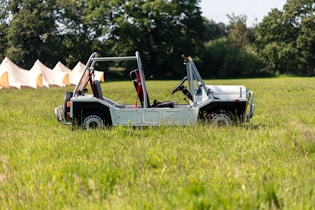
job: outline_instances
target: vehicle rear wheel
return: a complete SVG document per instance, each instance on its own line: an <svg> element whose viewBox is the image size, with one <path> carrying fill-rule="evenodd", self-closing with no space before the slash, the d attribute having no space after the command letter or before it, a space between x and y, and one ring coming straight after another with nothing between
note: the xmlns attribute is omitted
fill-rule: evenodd
<svg viewBox="0 0 315 210"><path fill-rule="evenodd" d="M104 123L104 118L100 113L94 112L90 112L85 114L84 115L82 119L82 129L84 130L95 129L99 129L104 128L105 122Z"/></svg>
<svg viewBox="0 0 315 210"><path fill-rule="evenodd" d="M232 121L230 112L228 112L223 110L220 110L210 113L210 121L213 125L218 126L230 126L232 125Z"/></svg>

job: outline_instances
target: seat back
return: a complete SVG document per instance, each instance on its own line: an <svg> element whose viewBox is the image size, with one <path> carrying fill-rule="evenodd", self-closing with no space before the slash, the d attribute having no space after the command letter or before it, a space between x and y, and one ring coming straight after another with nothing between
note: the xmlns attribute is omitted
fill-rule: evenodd
<svg viewBox="0 0 315 210"><path fill-rule="evenodd" d="M150 104L148 94L143 91L141 78L139 72L139 70L137 69L130 71L130 77L133 82L137 93L137 97L138 97L143 108L144 106L144 94L146 94L147 96L147 103L150 107ZM137 101L136 104L137 106Z"/></svg>
<svg viewBox="0 0 315 210"><path fill-rule="evenodd" d="M103 97L101 87L100 82L99 80L95 80L91 83L93 83L92 88L94 98L95 97L103 100Z"/></svg>

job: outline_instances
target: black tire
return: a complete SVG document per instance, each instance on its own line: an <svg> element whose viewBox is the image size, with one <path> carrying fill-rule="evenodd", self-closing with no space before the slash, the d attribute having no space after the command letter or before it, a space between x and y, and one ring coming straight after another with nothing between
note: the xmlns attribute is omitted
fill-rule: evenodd
<svg viewBox="0 0 315 210"><path fill-rule="evenodd" d="M212 124L216 126L222 127L223 126L231 126L232 124L232 116L230 112L229 111L221 110L217 110L215 111L214 111L209 114L208 115L208 121Z"/></svg>
<svg viewBox="0 0 315 210"><path fill-rule="evenodd" d="M105 118L103 115L97 112L87 112L89 113L85 113L82 118L82 122L81 125L83 130L96 129L103 129L105 126L106 125Z"/></svg>

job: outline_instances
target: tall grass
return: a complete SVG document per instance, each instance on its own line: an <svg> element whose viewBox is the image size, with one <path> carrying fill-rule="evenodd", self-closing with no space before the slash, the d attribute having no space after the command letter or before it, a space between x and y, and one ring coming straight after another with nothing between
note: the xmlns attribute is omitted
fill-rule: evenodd
<svg viewBox="0 0 315 210"><path fill-rule="evenodd" d="M315 78L285 78L230 80L208 80L206 84L243 84L255 91L256 111L251 123L233 127L221 128L200 124L183 127L158 127L148 128L114 127L106 130L84 131L61 125L55 119L53 108L63 103L64 91L72 91L72 87L51 89L25 90L0 90L0 209L313 209L315 205L315 127L314 107L315 91ZM129 103L135 103L136 95L134 87L128 82L111 82L102 84L104 94L116 100L123 100ZM148 81L148 87L151 100L182 100L183 96L179 93L171 95L171 91L178 81Z"/></svg>

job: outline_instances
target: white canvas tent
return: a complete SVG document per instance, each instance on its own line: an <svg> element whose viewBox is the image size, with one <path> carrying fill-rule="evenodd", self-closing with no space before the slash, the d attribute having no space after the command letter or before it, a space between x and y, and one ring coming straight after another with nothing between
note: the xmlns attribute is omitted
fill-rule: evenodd
<svg viewBox="0 0 315 210"><path fill-rule="evenodd" d="M46 87L48 88L52 86L64 87L64 86L73 84L76 85L79 81L85 68L85 65L79 61L72 71L60 62L57 63L53 69L51 69L46 66L39 60L36 61L33 66L30 70L26 70L18 66L8 58L6 57L2 62L0 66L0 89L17 88L17 89L26 88L31 88ZM95 79L104 82L104 72L100 71L94 71Z"/></svg>
<svg viewBox="0 0 315 210"><path fill-rule="evenodd" d="M60 72L68 74L64 77L63 82L65 85L69 86L71 84L70 80L70 76L72 72L72 71L59 61L58 62L52 70L54 71L52 72Z"/></svg>
<svg viewBox="0 0 315 210"><path fill-rule="evenodd" d="M95 72L95 76L96 80L99 80L100 82L104 82L104 72L102 71L95 71L94 74Z"/></svg>
<svg viewBox="0 0 315 210"><path fill-rule="evenodd" d="M71 85L71 84L75 85L76 84L75 81L75 73L72 71L59 61L55 66L53 69L54 72L64 72L68 74L68 81L64 81L65 84L67 85Z"/></svg>
<svg viewBox="0 0 315 210"><path fill-rule="evenodd" d="M41 69L35 65L35 62L33 66L30 70L31 74L30 75L30 80L29 80L32 84L37 86L38 87L45 87L49 88L49 84L45 77L44 76ZM40 75L40 77L37 76ZM38 77L37 78L37 79L34 78Z"/></svg>
<svg viewBox="0 0 315 210"><path fill-rule="evenodd" d="M79 81L81 77L83 72L85 69L85 65L81 62L79 61L75 67L73 68L72 72L75 73L75 83L76 85ZM101 81L99 82L104 82L104 72L95 70L94 73L95 75L95 79Z"/></svg>
<svg viewBox="0 0 315 210"><path fill-rule="evenodd" d="M62 62L58 61L58 62L53 69L53 71L58 72L65 72L69 74L72 72L70 69L65 66Z"/></svg>
<svg viewBox="0 0 315 210"><path fill-rule="evenodd" d="M30 71L39 72L41 72L43 76L42 80L43 82L43 86L49 87L50 86L56 86L63 87L68 84L69 84L68 75L66 72L55 72L51 69L46 66L39 60L37 60L34 64Z"/></svg>
<svg viewBox="0 0 315 210"><path fill-rule="evenodd" d="M27 87L36 88L37 86L32 84L29 79L30 79L30 71L23 69L19 67L7 57L5 57L0 66L0 87L3 88L15 88L19 89L23 87ZM33 78L37 81L38 78ZM37 77L40 77L40 75L37 75Z"/></svg>
<svg viewBox="0 0 315 210"><path fill-rule="evenodd" d="M74 83L77 84L79 82L83 72L85 68L85 65L81 62L79 61L76 65L72 70L74 77Z"/></svg>

